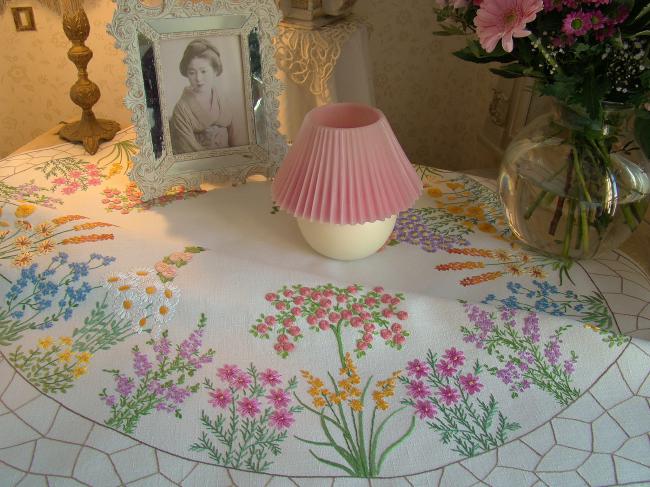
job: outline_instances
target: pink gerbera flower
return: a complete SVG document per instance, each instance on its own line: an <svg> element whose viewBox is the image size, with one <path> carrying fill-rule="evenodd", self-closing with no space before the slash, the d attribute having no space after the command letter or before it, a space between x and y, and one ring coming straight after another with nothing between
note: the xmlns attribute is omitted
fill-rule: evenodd
<svg viewBox="0 0 650 487"><path fill-rule="evenodd" d="M580 11L578 12L571 12L564 19L562 27L562 31L569 36L580 36L586 34L589 30L591 21L589 15Z"/></svg>
<svg viewBox="0 0 650 487"><path fill-rule="evenodd" d="M481 46L488 52L492 52L500 40L505 51L512 52L514 45L513 37L518 38L529 36L531 32L524 27L536 18L536 14L543 9L543 0L483 0L475 18L475 23Z"/></svg>

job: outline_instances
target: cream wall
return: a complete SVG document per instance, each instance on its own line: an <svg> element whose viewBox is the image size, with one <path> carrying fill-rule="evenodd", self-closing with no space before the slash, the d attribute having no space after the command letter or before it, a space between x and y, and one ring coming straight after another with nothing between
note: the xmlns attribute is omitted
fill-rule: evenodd
<svg viewBox="0 0 650 487"><path fill-rule="evenodd" d="M357 13L368 18L373 27L370 45L377 104L387 115L399 139L412 161L450 168L473 168L486 166L486 159L477 137L483 125L495 80L486 67L462 62L452 56L450 52L464 45L463 39L434 37L431 32L435 29L431 0L359 0L356 7ZM35 0L12 0L9 6L33 6L38 31L16 33L9 8L0 18L0 46L5 46L0 54L0 156L6 155L62 120L78 117L78 109L68 98L69 87L76 79L75 69L65 56L69 44L62 31L60 17L43 7ZM89 66L90 78L100 86L102 97L94 110L98 116L114 119L124 125L129 123L130 114L123 106L125 69L121 54L113 46L113 40L106 32L105 25L111 21L114 4L108 0L86 0L86 8L91 25L91 34L88 43L95 55Z"/></svg>
<svg viewBox="0 0 650 487"><path fill-rule="evenodd" d="M0 157L4 156L55 125L62 120L71 120L80 118L80 109L69 100L69 87L76 81L76 68L67 58L67 51L70 45L62 30L61 17L35 0L12 0L0 18L0 101ZM101 98L95 108L96 116L115 119L123 126L130 125L130 113L123 105L126 71L121 55L113 46L114 40L106 31L105 25L112 19L114 4L109 0L86 0L85 4L91 28L90 36L87 45L93 50L94 56L88 66L90 78L101 88ZM31 6L34 10L37 31L16 32L10 7Z"/></svg>

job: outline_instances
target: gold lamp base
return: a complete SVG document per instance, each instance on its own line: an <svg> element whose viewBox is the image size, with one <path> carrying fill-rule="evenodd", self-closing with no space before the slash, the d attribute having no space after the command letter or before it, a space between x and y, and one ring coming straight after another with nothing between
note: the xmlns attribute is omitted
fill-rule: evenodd
<svg viewBox="0 0 650 487"><path fill-rule="evenodd" d="M119 124L115 121L103 119L98 119L94 116L93 112L89 110L90 114L83 113L81 120L66 124L59 132L60 137L71 142L81 142L88 153L92 155L96 153L101 141L108 141L114 138L115 134L120 130Z"/></svg>
<svg viewBox="0 0 650 487"><path fill-rule="evenodd" d="M85 45L85 41L88 37L90 30L88 19L82 7L64 13L63 20L63 28L66 35L73 45L68 52L68 58L76 65L78 72L78 79L70 90L70 98L77 105L82 108L82 120L65 125L59 132L60 137L71 142L81 142L88 153L92 155L97 152L100 141L107 141L112 139L120 128L119 123L109 120L97 119L91 109L100 97L100 91L98 86L88 79L87 65L93 55L92 51Z"/></svg>

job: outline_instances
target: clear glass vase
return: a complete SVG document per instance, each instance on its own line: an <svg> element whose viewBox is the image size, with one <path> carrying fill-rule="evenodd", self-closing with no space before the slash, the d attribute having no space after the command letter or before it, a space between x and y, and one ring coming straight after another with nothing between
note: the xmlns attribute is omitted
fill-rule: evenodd
<svg viewBox="0 0 650 487"><path fill-rule="evenodd" d="M539 117L517 135L508 147L503 158L499 179L499 191L511 230L523 243L539 251L571 259L592 258L623 243L643 220L650 200L650 167L648 159L634 135L634 110L621 106L606 104L602 120L596 121L566 106L556 104L552 113Z"/></svg>

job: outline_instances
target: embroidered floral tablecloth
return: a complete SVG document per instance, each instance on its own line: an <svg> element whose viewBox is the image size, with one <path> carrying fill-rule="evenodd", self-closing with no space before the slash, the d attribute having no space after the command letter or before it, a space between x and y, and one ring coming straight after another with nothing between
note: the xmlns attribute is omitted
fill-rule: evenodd
<svg viewBox="0 0 650 487"><path fill-rule="evenodd" d="M635 263L617 251L573 266L523 249L512 240L491 183L455 173L419 168L426 190L414 208L400 214L395 232L384 249L366 260L345 263L315 255L302 239L294 220L273 206L267 181L194 193L178 187L159 200L143 204L139 190L125 177L134 150L132 130L125 130L92 157L70 143L12 156L0 162L0 293L0 485L178 485L293 486L646 485L650 480L650 281Z"/></svg>

